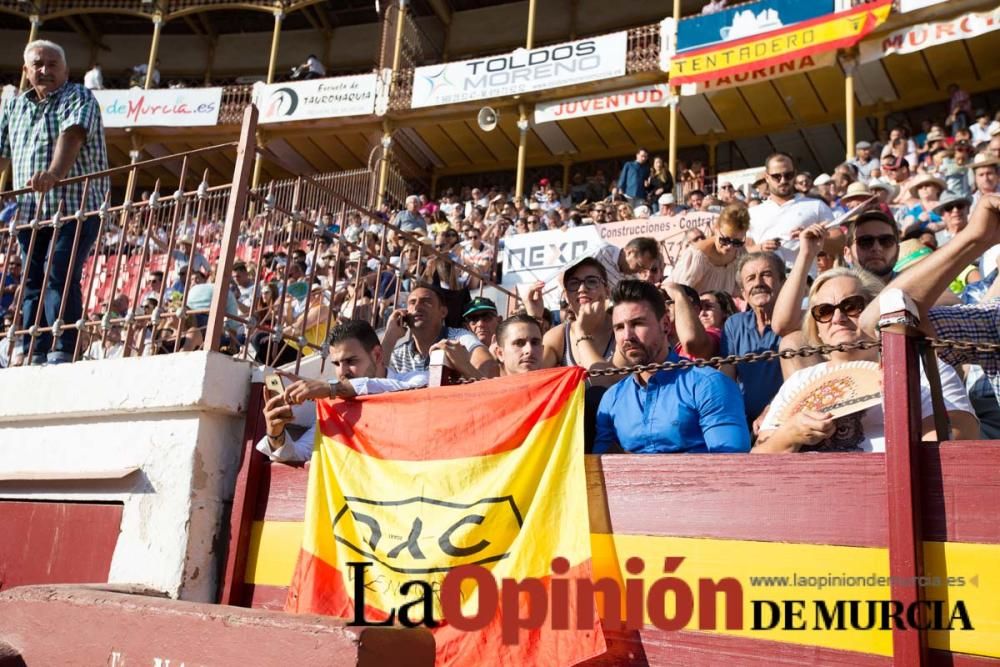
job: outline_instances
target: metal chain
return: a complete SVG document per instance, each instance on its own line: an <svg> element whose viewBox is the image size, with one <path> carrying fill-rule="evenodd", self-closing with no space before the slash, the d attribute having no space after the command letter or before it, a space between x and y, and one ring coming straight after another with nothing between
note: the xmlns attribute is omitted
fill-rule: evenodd
<svg viewBox="0 0 1000 667"><path fill-rule="evenodd" d="M965 352L991 352L995 354L1000 354L1000 342L993 343L961 341L950 339L942 339L930 338L926 341L933 349L953 349Z"/></svg>
<svg viewBox="0 0 1000 667"><path fill-rule="evenodd" d="M881 341L860 341L855 343L846 343L835 345L805 346L800 348L780 351L768 351L703 359L684 360L593 370L586 372L589 377L614 376L645 372L679 370L694 367L719 367L725 365L732 365L820 355L827 355L832 352L842 352L856 350L881 349ZM986 343L930 338L925 340L933 349L955 349L961 351L991 352L1000 354L1000 343ZM469 384L486 378L467 379L461 378L454 381L455 384Z"/></svg>
<svg viewBox="0 0 1000 667"><path fill-rule="evenodd" d="M801 348L778 351L767 351L742 355L731 355L724 357L713 357L709 359L688 359L623 367L618 367L588 371L587 375L592 377L620 375L645 372L679 370L694 367L718 367L724 365L743 363L752 363L777 359L787 359L854 350L881 349L881 343L877 341L861 341L854 343L844 343L836 345L805 346Z"/></svg>

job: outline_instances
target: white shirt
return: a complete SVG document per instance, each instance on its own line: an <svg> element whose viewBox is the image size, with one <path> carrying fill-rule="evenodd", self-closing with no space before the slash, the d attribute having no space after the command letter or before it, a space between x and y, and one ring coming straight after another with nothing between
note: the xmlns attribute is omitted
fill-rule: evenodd
<svg viewBox="0 0 1000 667"><path fill-rule="evenodd" d="M990 133L993 125L989 124L985 127L981 126L978 122L971 125L969 128L971 135L971 142L973 146L975 146L983 142L989 142L991 138Z"/></svg>
<svg viewBox="0 0 1000 667"><path fill-rule="evenodd" d="M878 405L837 419L837 429L829 444L836 449L856 447L864 452L885 452L885 418L882 406ZM761 428L761 432L772 431L778 427L777 418L800 389L808 384L830 366L832 362L824 362L795 372L783 384L773 400ZM938 365L946 411L962 411L975 414L964 385L952 367L938 359ZM921 420L933 415L931 392L921 361L920 382Z"/></svg>
<svg viewBox="0 0 1000 667"><path fill-rule="evenodd" d="M356 378L349 380L357 396L362 396L427 387L429 375L427 371L414 371L406 373L398 373L391 368L387 370L387 378ZM266 435L256 444L256 449L276 462L308 461L311 457L316 436L316 413L315 409L310 412L308 429L298 438L292 439L286 431L284 444L272 452Z"/></svg>
<svg viewBox="0 0 1000 667"><path fill-rule="evenodd" d="M784 243L776 251L789 267L793 265L799 249L799 242L791 239L792 232L816 223L834 220L833 211L821 200L798 194L793 199L779 206L771 197L749 210L751 221L748 236L758 245L770 239L781 239Z"/></svg>
<svg viewBox="0 0 1000 667"><path fill-rule="evenodd" d="M607 273L608 285L608 290L612 291L624 277L619 267L619 259L623 251L620 247L611 244L607 244L598 249L594 256L602 265Z"/></svg>
<svg viewBox="0 0 1000 667"><path fill-rule="evenodd" d="M104 88L102 69L95 67L85 73L83 82L85 87L91 90L99 90Z"/></svg>
<svg viewBox="0 0 1000 667"><path fill-rule="evenodd" d="M317 74L321 76L326 76L326 71L324 66L316 57L309 57L306 62L307 67L310 72Z"/></svg>

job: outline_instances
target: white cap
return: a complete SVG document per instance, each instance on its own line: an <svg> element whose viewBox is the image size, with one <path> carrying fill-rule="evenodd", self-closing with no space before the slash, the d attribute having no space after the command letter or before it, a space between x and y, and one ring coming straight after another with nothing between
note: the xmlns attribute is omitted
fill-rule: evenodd
<svg viewBox="0 0 1000 667"><path fill-rule="evenodd" d="M658 198L658 203L662 205L675 203L675 198L673 194L669 193L664 193Z"/></svg>
<svg viewBox="0 0 1000 667"><path fill-rule="evenodd" d="M830 176L824 173L819 175L818 177L814 179L813 184L817 186L825 185L831 182L832 180Z"/></svg>

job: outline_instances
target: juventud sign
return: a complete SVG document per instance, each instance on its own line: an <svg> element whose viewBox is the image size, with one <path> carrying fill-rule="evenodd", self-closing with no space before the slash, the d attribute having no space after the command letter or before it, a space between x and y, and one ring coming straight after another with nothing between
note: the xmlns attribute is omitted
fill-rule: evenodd
<svg viewBox="0 0 1000 667"><path fill-rule="evenodd" d="M535 106L534 123L540 123L623 111L651 107L667 107L671 99L667 84L655 84L647 86L599 95L577 97L553 102L541 103Z"/></svg>
<svg viewBox="0 0 1000 667"><path fill-rule="evenodd" d="M146 90L133 88L126 90L96 90L92 91L100 106L105 127L114 128L146 126L189 127L216 125L221 104L222 88L177 89Z"/></svg>
<svg viewBox="0 0 1000 667"><path fill-rule="evenodd" d="M912 53L934 46L976 37L997 30L1000 26L1000 7L990 11L978 13L971 13L945 21L915 25L891 33L886 37L865 42L860 45L860 58L862 62L868 62L890 55Z"/></svg>
<svg viewBox="0 0 1000 667"><path fill-rule="evenodd" d="M411 108L418 108L506 96L622 76L625 74L627 34L625 31L588 39L537 48L531 50L519 49L511 53L439 65L415 68Z"/></svg>

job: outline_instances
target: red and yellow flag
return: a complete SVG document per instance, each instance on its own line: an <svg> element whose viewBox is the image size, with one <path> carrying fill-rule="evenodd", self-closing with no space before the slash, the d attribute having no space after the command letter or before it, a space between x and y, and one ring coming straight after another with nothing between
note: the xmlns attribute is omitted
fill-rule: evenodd
<svg viewBox="0 0 1000 667"><path fill-rule="evenodd" d="M837 13L824 15L764 33L684 52L671 59L670 83L674 85L707 81L723 77L729 77L787 62L793 59L828 52L852 46L885 22L891 12L892 0L877 0Z"/></svg>
<svg viewBox="0 0 1000 667"><path fill-rule="evenodd" d="M423 587L405 584L424 581L434 593L430 602L435 620L443 620L440 587L447 573L458 566L477 565L489 570L498 586L503 579L536 579L548 593L553 579L591 578L591 558L583 440L583 370L566 367L473 384L318 403L319 428L310 470L303 542L286 605L288 611L357 618L356 591L362 596L367 621L381 620L418 598ZM501 605L495 605L484 630L464 632L446 623L434 629L438 665L482 665L484 656L497 665L569 665L603 653L607 647L596 614L583 627L574 622L569 630L553 630L551 623L518 631L516 644L503 639ZM480 611L480 589L467 578L462 585L461 608L464 617L473 617ZM552 560L566 558L570 571L553 575ZM530 601L523 596L517 614L530 615ZM577 619L577 608L564 610L568 619ZM355 587L359 572L364 585Z"/></svg>

